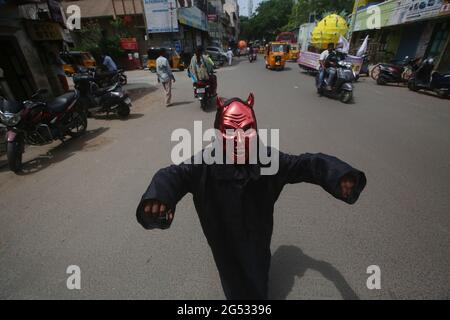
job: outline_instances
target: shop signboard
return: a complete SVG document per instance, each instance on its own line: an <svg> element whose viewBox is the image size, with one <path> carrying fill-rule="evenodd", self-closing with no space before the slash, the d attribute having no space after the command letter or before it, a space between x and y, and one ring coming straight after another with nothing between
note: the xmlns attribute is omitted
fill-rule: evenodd
<svg viewBox="0 0 450 320"><path fill-rule="evenodd" d="M217 22L218 20L218 16L215 14L208 14L208 21L211 22Z"/></svg>
<svg viewBox="0 0 450 320"><path fill-rule="evenodd" d="M363 10L357 12L354 27L354 31L358 31L397 25L405 23L439 17L445 15L450 14L449 3L450 0L390 0L374 6L370 6ZM377 13L380 13L379 25L373 23Z"/></svg>
<svg viewBox="0 0 450 320"><path fill-rule="evenodd" d="M179 8L178 11L178 19L180 23L200 30L207 31L208 31L208 27L207 20L205 13L200 10L200 9L196 7L193 7L189 8Z"/></svg>
<svg viewBox="0 0 450 320"><path fill-rule="evenodd" d="M138 43L136 38L121 38L120 41L120 45L122 49L132 51L138 50Z"/></svg>
<svg viewBox="0 0 450 320"><path fill-rule="evenodd" d="M150 33L155 33L178 32L179 30L177 18L177 5L175 0L144 0L144 8L148 31Z"/></svg>

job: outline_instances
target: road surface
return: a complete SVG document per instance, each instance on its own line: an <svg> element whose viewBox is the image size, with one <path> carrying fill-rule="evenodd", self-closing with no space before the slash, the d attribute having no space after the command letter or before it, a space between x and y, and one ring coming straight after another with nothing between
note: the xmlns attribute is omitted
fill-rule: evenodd
<svg viewBox="0 0 450 320"><path fill-rule="evenodd" d="M252 65L242 57L235 65L218 70L220 96L246 98L250 91L256 96L255 108L259 127L280 129L280 148L287 153L321 152L334 155L366 172L368 184L358 203L352 206L338 201L316 186L305 184L286 186L275 208L275 223L272 247L273 254L269 297L277 299L450 299L450 102L422 93L413 93L402 87L379 87L370 79L363 79L355 85L355 103L348 105L315 94L313 78L301 72L295 63L290 63L284 72L266 71L261 58ZM212 127L215 111L203 112L192 94L192 85L185 72L175 74L177 81L173 87L174 105L166 109L154 75L145 70L128 73L132 89L143 88L134 94L134 106L129 120L112 119L90 119L88 134L67 144L27 149L23 174L15 175L4 166L0 170L0 299L116 299L224 299L219 279L211 253L201 230L190 194L178 204L176 217L171 230L146 232L135 220L135 209L153 174L160 168L170 164L171 132L179 127L193 130L194 120L203 121L204 128ZM81 290L68 290L66 270L71 264L81 268ZM374 264L381 269L381 290L369 290L366 283L370 275L366 270Z"/></svg>

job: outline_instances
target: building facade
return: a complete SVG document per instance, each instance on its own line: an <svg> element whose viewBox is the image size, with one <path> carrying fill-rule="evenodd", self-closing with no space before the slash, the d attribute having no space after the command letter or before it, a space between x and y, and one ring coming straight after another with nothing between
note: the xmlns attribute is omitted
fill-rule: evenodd
<svg viewBox="0 0 450 320"><path fill-rule="evenodd" d="M394 0L373 2L373 1L360 0L355 2L355 8L351 20L352 40L352 47L356 49L366 36L370 36L369 54L373 62L384 61L395 59L402 59L407 56L416 58L427 57L435 58L438 71L450 71L450 5L448 0Z"/></svg>
<svg viewBox="0 0 450 320"><path fill-rule="evenodd" d="M210 44L225 48L230 47L234 47L237 42L239 33L239 7L236 0L208 0L208 16L209 40Z"/></svg>
<svg viewBox="0 0 450 320"><path fill-rule="evenodd" d="M50 1L1 1L0 6L0 86L1 94L7 98L21 100L28 99L38 89L48 89L50 97L62 94L65 90L65 86L60 76L64 74L59 58L59 53L69 44L70 39L67 35L65 25L65 16L58 1Z"/></svg>
<svg viewBox="0 0 450 320"><path fill-rule="evenodd" d="M180 0L80 0L76 1L62 1L65 8L71 5L77 5L81 8L82 23L90 21L99 23L105 35L112 35L115 31L110 22L120 19L127 22L126 29L131 39L136 39L137 45L136 50L128 50L125 59L129 56L138 56L141 61L141 66L145 64L147 50L152 47L171 47L183 54L190 55L194 52L194 48L207 43L208 33L208 28L206 14L206 0L194 0L190 1ZM73 41L77 42L77 36Z"/></svg>

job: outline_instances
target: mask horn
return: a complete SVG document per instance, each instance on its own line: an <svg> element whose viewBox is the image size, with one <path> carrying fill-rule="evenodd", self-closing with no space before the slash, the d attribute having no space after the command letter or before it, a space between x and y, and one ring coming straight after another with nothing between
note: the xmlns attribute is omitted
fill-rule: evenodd
<svg viewBox="0 0 450 320"><path fill-rule="evenodd" d="M252 93L250 93L248 98L247 100L247 104L249 107L253 108L255 100L254 94Z"/></svg>
<svg viewBox="0 0 450 320"><path fill-rule="evenodd" d="M216 101L218 110L219 109L223 109L224 107L224 103L222 98L218 97L217 97Z"/></svg>

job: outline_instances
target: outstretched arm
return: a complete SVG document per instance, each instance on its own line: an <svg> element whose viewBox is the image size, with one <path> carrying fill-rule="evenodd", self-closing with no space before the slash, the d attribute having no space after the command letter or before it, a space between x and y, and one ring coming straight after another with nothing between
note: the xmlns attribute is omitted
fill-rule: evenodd
<svg viewBox="0 0 450 320"><path fill-rule="evenodd" d="M175 165L159 170L153 178L147 190L144 194L137 209L136 214L138 222L146 229L165 229L169 227L174 217L176 205L187 193L193 191L195 178L195 166L188 164L182 164L180 165Z"/></svg>
<svg viewBox="0 0 450 320"><path fill-rule="evenodd" d="M358 200L359 196L366 184L366 178L363 172L353 168L348 164L335 157L323 154L305 154L298 156L289 155L280 153L280 173L283 183L296 183L305 182L319 185L336 198L350 204L354 203Z"/></svg>

